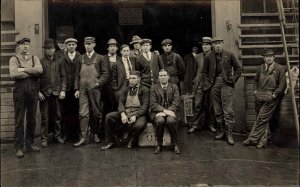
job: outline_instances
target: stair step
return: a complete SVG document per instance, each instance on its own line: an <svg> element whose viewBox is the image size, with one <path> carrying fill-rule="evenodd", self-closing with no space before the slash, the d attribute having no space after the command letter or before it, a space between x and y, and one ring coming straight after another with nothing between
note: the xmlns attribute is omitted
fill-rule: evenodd
<svg viewBox="0 0 300 187"><path fill-rule="evenodd" d="M15 34L19 34L19 32L15 30L9 30L7 31L1 31L1 35Z"/></svg>
<svg viewBox="0 0 300 187"><path fill-rule="evenodd" d="M239 44L239 48L244 49L260 48L283 48L283 44L271 44L267 45L269 44L263 45L243 45ZM287 44L287 47L298 47L299 45L298 43L295 43L291 44Z"/></svg>
<svg viewBox="0 0 300 187"><path fill-rule="evenodd" d="M12 56L16 55L16 53L1 53L1 56Z"/></svg>
<svg viewBox="0 0 300 187"><path fill-rule="evenodd" d="M10 78L10 75L9 74L5 74L1 73L1 78Z"/></svg>
<svg viewBox="0 0 300 187"><path fill-rule="evenodd" d="M9 66L7 65L1 65L1 69L9 69Z"/></svg>
<svg viewBox="0 0 300 187"><path fill-rule="evenodd" d="M263 58L263 56L261 55L241 55L240 58L243 59L252 59L259 58ZM275 55L277 59L278 58L285 58L285 55ZM299 55L289 55L290 58L295 58L299 57Z"/></svg>
<svg viewBox="0 0 300 187"><path fill-rule="evenodd" d="M278 17L279 15L277 12L275 13L242 13L241 16L244 17ZM289 16L293 14L285 13L285 16ZM298 12L297 13L298 15Z"/></svg>
<svg viewBox="0 0 300 187"><path fill-rule="evenodd" d="M249 35L240 35L240 38L256 38L260 37L258 38L274 37L282 37L282 35L280 34L253 34ZM295 34L287 34L284 36L289 37L299 37L299 35Z"/></svg>
<svg viewBox="0 0 300 187"><path fill-rule="evenodd" d="M0 85L3 86L10 86L14 84L14 81L0 81Z"/></svg>
<svg viewBox="0 0 300 187"><path fill-rule="evenodd" d="M279 27L280 25L280 23L267 23L263 24L240 24L238 25L240 29L241 28L245 28L260 27ZM287 23L286 26L297 26L298 28L299 24L300 23Z"/></svg>
<svg viewBox="0 0 300 187"><path fill-rule="evenodd" d="M299 63L299 59L297 60L291 60L288 62L293 63Z"/></svg>
<svg viewBox="0 0 300 187"><path fill-rule="evenodd" d="M16 46L16 42L1 42L1 47L4 46Z"/></svg>

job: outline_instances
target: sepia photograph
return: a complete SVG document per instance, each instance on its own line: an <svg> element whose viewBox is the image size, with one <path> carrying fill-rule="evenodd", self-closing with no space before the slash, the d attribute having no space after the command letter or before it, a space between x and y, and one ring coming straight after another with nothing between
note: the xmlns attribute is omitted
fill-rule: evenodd
<svg viewBox="0 0 300 187"><path fill-rule="evenodd" d="M300 186L299 163L299 0L1 0L1 70L0 83L1 95L0 126L1 166L0 187L6 187L266 187L296 187Z"/></svg>

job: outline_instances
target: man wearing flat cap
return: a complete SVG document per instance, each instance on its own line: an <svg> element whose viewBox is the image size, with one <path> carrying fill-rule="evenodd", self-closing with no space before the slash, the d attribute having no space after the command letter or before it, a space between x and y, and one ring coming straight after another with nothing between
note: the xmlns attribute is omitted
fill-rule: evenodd
<svg viewBox="0 0 300 187"><path fill-rule="evenodd" d="M169 82L175 84L179 87L179 83L181 80L182 82L184 78L185 68L184 63L181 56L178 54L172 51L172 40L170 39L164 39L161 43L164 53L161 55L160 56L164 64L164 69L168 72L170 77Z"/></svg>
<svg viewBox="0 0 300 187"><path fill-rule="evenodd" d="M150 51L152 47L152 40L148 39L142 39L140 43L142 50L142 55L138 57L136 65L136 70L141 72L141 83L149 88L150 88L150 86L156 83L158 83L158 71L164 68L163 62L160 56Z"/></svg>
<svg viewBox="0 0 300 187"><path fill-rule="evenodd" d="M30 38L20 38L17 42L17 47L18 51L16 56L11 57L9 61L9 69L10 77L14 79L15 82L14 85L13 97L15 113L15 138L16 156L19 158L25 156L22 150L25 144L27 151L39 151L40 149L33 145L34 141L36 121L36 112L38 100L39 86L39 78L38 78L43 71L40 61L38 57L33 55L29 53L30 43ZM26 135L24 139L24 123L25 111L26 113Z"/></svg>
<svg viewBox="0 0 300 187"><path fill-rule="evenodd" d="M204 84L203 82L204 91L211 89L211 94L216 118L217 122L220 127L220 132L215 137L215 139L219 140L226 137L228 145L229 144L234 146L234 142L232 134L232 130L235 123L235 120L233 108L233 102L234 86L237 81L241 75L242 69L237 60L234 54L223 49L224 42L222 38L214 37L212 40L213 48L214 50L208 53L205 57L202 73Z"/></svg>
<svg viewBox="0 0 300 187"><path fill-rule="evenodd" d="M78 138L80 132L79 115L78 110L79 112L79 104L78 99L76 99L74 95L75 93L74 87L75 79L75 72L76 64L81 62L79 62L79 61L81 54L77 51L76 50L78 41L74 38L69 38L65 40L65 45L67 46L67 50L62 59L62 62L66 72L66 96L64 100L61 100L61 104L62 108L61 113L62 121L61 119L62 125L63 140L67 140L69 138Z"/></svg>
<svg viewBox="0 0 300 187"><path fill-rule="evenodd" d="M285 67L279 64L274 61L275 57L274 51L270 50L265 50L263 54L264 63L258 67L254 81L255 108L256 114L256 120L253 126L248 138L244 141L243 140L243 145L248 146L252 145L257 147L258 149L263 148L267 146L267 133L269 126L269 122L277 105L279 101L279 98L283 96L286 87L285 72Z"/></svg>
<svg viewBox="0 0 300 187"><path fill-rule="evenodd" d="M118 105L114 95L114 91L113 91L111 79L112 77L112 67L116 65L117 63L121 58L117 55L118 45L117 41L113 38L108 40L107 45L108 54L106 55L104 55L104 62L105 60L108 64L109 74L108 82L105 84L104 88L105 92L102 93L103 102L104 106L104 116L108 113L116 110Z"/></svg>
<svg viewBox="0 0 300 187"><path fill-rule="evenodd" d="M89 142L90 129L93 139L96 143L100 142L99 134L100 124L102 123L103 111L103 107L101 101L101 90L108 80L109 72L107 64L108 63L103 60L103 56L98 54L93 50L96 45L94 37L84 37L84 44L86 51L86 53L80 57L80 63L76 63L75 78L75 82L74 89L76 90L75 95L76 98L79 98L79 111L80 119L81 133L79 142L75 143L74 146L77 147L85 144Z"/></svg>
<svg viewBox="0 0 300 187"><path fill-rule="evenodd" d="M144 129L146 124L146 116L148 111L149 101L149 92L148 88L140 84L140 71L131 71L129 77L129 85L126 89L122 91L121 97L119 101L118 112L114 112L110 113L106 116L106 129L107 145L101 148L102 150L106 150L114 146L115 142L114 133L115 135L117 130L126 131L128 131L129 142L127 146L130 150L138 141L138 137Z"/></svg>
<svg viewBox="0 0 300 187"><path fill-rule="evenodd" d="M60 98L61 100L65 99L66 83L66 76L65 69L63 65L61 60L54 56L55 51L54 40L52 39L46 39L43 46L45 54L44 58L41 59L41 64L43 68L43 72L40 77L40 89L39 94L41 117L41 147L48 147L48 135L50 124L52 118L54 122L53 127L54 140L61 144L65 143L61 136L62 135L61 130L61 110L59 100Z"/></svg>
<svg viewBox="0 0 300 187"><path fill-rule="evenodd" d="M132 42L131 40L130 45L133 45L133 50L130 51L130 55L128 56L132 57L136 57L136 58L140 56L142 52L141 51L141 47L140 43L141 39L138 35L134 35L132 38Z"/></svg>
<svg viewBox="0 0 300 187"><path fill-rule="evenodd" d="M188 133L193 133L199 131L207 126L209 127L209 129L213 132L217 132L213 125L217 122L216 121L214 114L214 110L210 92L210 90L208 90L204 91L202 76L203 65L205 57L211 50L212 46L212 38L208 37L202 37L202 42L198 42L202 45L202 48L203 52L199 54L196 55L195 58L197 66L197 73L195 78L194 79L194 92L193 92L195 100L195 114L196 112L192 126L188 131Z"/></svg>

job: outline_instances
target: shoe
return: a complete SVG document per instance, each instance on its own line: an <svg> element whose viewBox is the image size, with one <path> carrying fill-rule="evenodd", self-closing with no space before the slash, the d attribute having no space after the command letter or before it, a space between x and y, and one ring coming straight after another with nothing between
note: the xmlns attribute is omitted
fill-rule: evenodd
<svg viewBox="0 0 300 187"><path fill-rule="evenodd" d="M190 128L187 132L189 134L197 132L200 132L201 130L201 129L194 126Z"/></svg>
<svg viewBox="0 0 300 187"><path fill-rule="evenodd" d="M225 136L225 132L220 132L219 134L214 137L214 139L219 140L223 139Z"/></svg>
<svg viewBox="0 0 300 187"><path fill-rule="evenodd" d="M215 133L216 131L216 129L212 126L214 125L209 125L209 128L211 132Z"/></svg>
<svg viewBox="0 0 300 187"><path fill-rule="evenodd" d="M21 158L24 157L24 154L21 149L17 149L16 154L17 158Z"/></svg>
<svg viewBox="0 0 300 187"><path fill-rule="evenodd" d="M129 149L132 149L133 147L133 139L131 139L127 145L128 150Z"/></svg>
<svg viewBox="0 0 300 187"><path fill-rule="evenodd" d="M43 141L42 139L41 146L41 147L46 148L48 147L48 143L46 139L44 139Z"/></svg>
<svg viewBox="0 0 300 187"><path fill-rule="evenodd" d="M27 145L29 146L26 146L27 151L38 152L40 151L40 148L36 146L32 145Z"/></svg>
<svg viewBox="0 0 300 187"><path fill-rule="evenodd" d="M94 134L94 139L93 139L95 143L100 143L101 140L100 139L98 135L99 134Z"/></svg>
<svg viewBox="0 0 300 187"><path fill-rule="evenodd" d="M261 149L266 147L264 144L258 143L256 146L257 149Z"/></svg>
<svg viewBox="0 0 300 187"><path fill-rule="evenodd" d="M176 146L175 144L174 149L174 153L179 154L180 154L180 149L177 144Z"/></svg>
<svg viewBox="0 0 300 187"><path fill-rule="evenodd" d="M60 137L59 137L55 138L55 140L56 142L61 144L65 144L65 141Z"/></svg>
<svg viewBox="0 0 300 187"><path fill-rule="evenodd" d="M232 134L228 135L227 136L227 143L230 145L234 145L234 141L232 135Z"/></svg>
<svg viewBox="0 0 300 187"><path fill-rule="evenodd" d="M157 154L161 152L161 146L157 146L155 149L154 154Z"/></svg>
<svg viewBox="0 0 300 187"><path fill-rule="evenodd" d="M248 139L247 139L243 141L242 144L242 145L247 146L255 145Z"/></svg>
<svg viewBox="0 0 300 187"><path fill-rule="evenodd" d="M79 147L86 144L86 142L85 138L82 138L79 140L80 141L76 143L72 146L76 147Z"/></svg>
<svg viewBox="0 0 300 187"><path fill-rule="evenodd" d="M114 144L113 143L109 143L105 146L101 147L101 150L105 151L112 148Z"/></svg>

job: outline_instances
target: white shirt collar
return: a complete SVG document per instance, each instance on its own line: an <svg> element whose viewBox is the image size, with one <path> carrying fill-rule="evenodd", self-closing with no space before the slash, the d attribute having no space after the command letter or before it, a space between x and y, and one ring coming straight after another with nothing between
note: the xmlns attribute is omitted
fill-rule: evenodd
<svg viewBox="0 0 300 187"><path fill-rule="evenodd" d="M168 83L164 85L162 84L160 84L161 86L162 89L165 85L167 89L168 85Z"/></svg>
<svg viewBox="0 0 300 187"><path fill-rule="evenodd" d="M94 52L94 50L88 54L86 51L86 53L89 58L91 58L93 56Z"/></svg>
<svg viewBox="0 0 300 187"><path fill-rule="evenodd" d="M149 62L151 59L151 51L150 51L146 53L144 52L143 51L143 55L146 59L149 58ZM148 53L148 56L147 55Z"/></svg>

